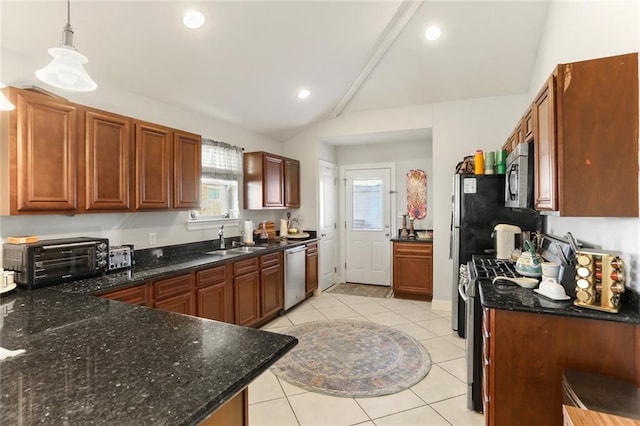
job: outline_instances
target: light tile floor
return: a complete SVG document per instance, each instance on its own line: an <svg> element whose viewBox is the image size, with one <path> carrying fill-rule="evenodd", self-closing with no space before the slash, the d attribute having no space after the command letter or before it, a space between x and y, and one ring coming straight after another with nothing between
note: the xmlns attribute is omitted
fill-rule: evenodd
<svg viewBox="0 0 640 426"><path fill-rule="evenodd" d="M310 321L332 319L354 319L374 322L396 328L412 336L426 346L434 363L427 377L409 389L396 394L372 398L340 398L306 391L278 378L268 370L249 386L249 426L315 426L347 426L351 425L368 426L384 425L403 426L436 425L479 426L484 424L483 416L466 408L464 341L450 330L450 312L432 309L431 303L396 299L387 299L329 293L323 293L302 303L284 315L267 324L263 329L280 332L292 325Z"/></svg>

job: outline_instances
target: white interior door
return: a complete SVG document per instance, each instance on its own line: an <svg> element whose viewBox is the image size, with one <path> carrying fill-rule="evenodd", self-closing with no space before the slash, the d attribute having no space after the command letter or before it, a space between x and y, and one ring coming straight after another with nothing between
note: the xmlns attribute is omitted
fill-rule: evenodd
<svg viewBox="0 0 640 426"><path fill-rule="evenodd" d="M336 237L337 217L337 172L335 164L320 161L319 166L319 234L320 238L319 249L319 263L320 267L319 290L323 291L336 283L337 262L336 253L337 241Z"/></svg>
<svg viewBox="0 0 640 426"><path fill-rule="evenodd" d="M390 228L391 206L390 200L391 168L377 168L375 169L345 170L345 217L346 221L345 268L345 277L347 282L391 286L390 251Z"/></svg>

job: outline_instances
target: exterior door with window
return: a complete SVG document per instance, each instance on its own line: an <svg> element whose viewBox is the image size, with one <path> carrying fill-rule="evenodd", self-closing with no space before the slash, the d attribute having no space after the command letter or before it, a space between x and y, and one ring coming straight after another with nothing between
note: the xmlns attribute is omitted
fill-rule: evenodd
<svg viewBox="0 0 640 426"><path fill-rule="evenodd" d="M345 276L347 282L391 286L390 228L391 206L390 200L391 168L372 169L346 170L345 177L346 256L346 267Z"/></svg>

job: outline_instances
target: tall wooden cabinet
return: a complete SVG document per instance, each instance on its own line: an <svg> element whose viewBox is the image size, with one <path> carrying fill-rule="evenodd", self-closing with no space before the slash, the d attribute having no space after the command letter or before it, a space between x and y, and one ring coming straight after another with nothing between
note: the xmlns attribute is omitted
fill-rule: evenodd
<svg viewBox="0 0 640 426"><path fill-rule="evenodd" d="M71 213L77 210L76 176L78 143L77 132L77 109L75 105L61 99L41 95L11 88L9 92L9 98L17 108L9 114L9 150L8 154L9 174L9 198L2 208L4 214L38 213L56 211Z"/></svg>
<svg viewBox="0 0 640 426"><path fill-rule="evenodd" d="M535 192L535 208L542 211L556 211L562 216L605 217L638 217L638 60L637 53L629 54L558 65L553 73L534 101L533 116L534 120Z"/></svg>
<svg viewBox="0 0 640 426"><path fill-rule="evenodd" d="M244 179L244 209L287 208L300 208L300 164L298 160L289 159L281 156L260 151L256 152L244 153L243 175Z"/></svg>
<svg viewBox="0 0 640 426"><path fill-rule="evenodd" d="M393 287L394 297L431 301L433 296L433 291L432 278L433 274L432 243L412 242L403 242L393 241Z"/></svg>

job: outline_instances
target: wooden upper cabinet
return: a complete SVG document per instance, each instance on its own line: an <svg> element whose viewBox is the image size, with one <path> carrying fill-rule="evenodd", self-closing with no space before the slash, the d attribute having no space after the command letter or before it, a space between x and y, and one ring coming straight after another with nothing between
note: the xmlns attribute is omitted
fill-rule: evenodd
<svg viewBox="0 0 640 426"><path fill-rule="evenodd" d="M284 207L284 159L280 157L268 154L264 154L263 159L263 168L264 172L263 179L263 203L264 207Z"/></svg>
<svg viewBox="0 0 640 426"><path fill-rule="evenodd" d="M284 187L285 207L299 208L301 204L300 195L300 162L297 160L289 159L285 159Z"/></svg>
<svg viewBox="0 0 640 426"><path fill-rule="evenodd" d="M522 118L523 142L528 143L532 142L534 138L534 133L533 129L534 125L533 116L533 106L531 105L527 110Z"/></svg>
<svg viewBox="0 0 640 426"><path fill-rule="evenodd" d="M128 210L130 205L130 190L131 160L133 143L132 132L132 122L130 118L102 111L84 108L80 108L84 124L83 145L84 151L84 177L85 211L109 211Z"/></svg>
<svg viewBox="0 0 640 426"><path fill-rule="evenodd" d="M300 207L300 166L299 161L264 152L244 153L244 209L295 208Z"/></svg>
<svg viewBox="0 0 640 426"><path fill-rule="evenodd" d="M135 121L135 164L136 168L135 185L135 210L154 209L167 209L171 206L170 201L170 190L173 142L171 129L158 125Z"/></svg>
<svg viewBox="0 0 640 426"><path fill-rule="evenodd" d="M536 210L545 210L552 211L557 210L556 169L557 169L556 156L555 121L555 77L552 75L534 100L533 107L534 129L534 171L535 181L534 185L535 199L534 203Z"/></svg>
<svg viewBox="0 0 640 426"><path fill-rule="evenodd" d="M198 135L174 130L173 155L174 153L173 170L174 175L173 178L174 183L173 188L173 208L180 209L185 209L198 208L200 204L200 197L201 189L200 185L201 177L201 137Z"/></svg>
<svg viewBox="0 0 640 426"><path fill-rule="evenodd" d="M534 139L536 208L540 210L558 211L561 216L580 217L638 217L638 62L637 53L629 54L558 65L553 75L534 101Z"/></svg>
<svg viewBox="0 0 640 426"><path fill-rule="evenodd" d="M9 115L9 123L10 199L10 214L52 212L57 211L74 212L77 208L76 174L77 170L77 110L75 105L60 99L13 88L9 92L9 97L16 107Z"/></svg>

